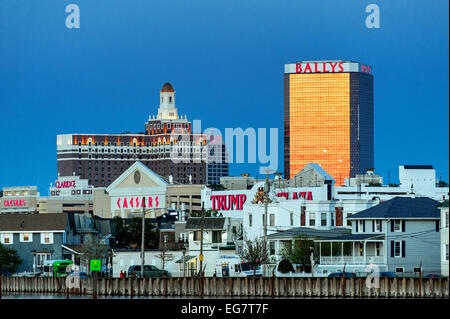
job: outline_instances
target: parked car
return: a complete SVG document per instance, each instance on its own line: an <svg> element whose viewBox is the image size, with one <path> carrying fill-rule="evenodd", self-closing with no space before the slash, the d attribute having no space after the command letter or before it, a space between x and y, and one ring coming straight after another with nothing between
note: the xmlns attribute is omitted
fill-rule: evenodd
<svg viewBox="0 0 450 319"><path fill-rule="evenodd" d="M344 272L336 272L334 273L330 273L328 276L328 277L333 278L343 277L345 273L345 277L356 277L355 273L351 273L347 272L343 273Z"/></svg>
<svg viewBox="0 0 450 319"><path fill-rule="evenodd" d="M163 271L152 265L144 265L144 276L145 278L154 277L168 277L170 276L169 272L165 270ZM141 266L139 265L133 265L129 267L128 272L128 277L131 277L133 274L138 279L141 275Z"/></svg>
<svg viewBox="0 0 450 319"><path fill-rule="evenodd" d="M0 270L0 276L10 277L11 275L11 273L9 271L5 270Z"/></svg>
<svg viewBox="0 0 450 319"><path fill-rule="evenodd" d="M436 273L431 273L433 274L429 274L423 277L427 278L440 278L444 277L440 274Z"/></svg>

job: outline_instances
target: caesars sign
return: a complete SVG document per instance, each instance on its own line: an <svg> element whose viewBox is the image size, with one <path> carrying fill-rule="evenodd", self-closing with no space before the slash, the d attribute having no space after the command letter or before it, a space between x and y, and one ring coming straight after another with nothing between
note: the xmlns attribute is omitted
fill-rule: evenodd
<svg viewBox="0 0 450 319"><path fill-rule="evenodd" d="M372 72L370 65L364 65L356 62L326 61L319 61L315 62L301 62L294 64L285 64L285 73L332 73L355 72L359 72L371 74Z"/></svg>
<svg viewBox="0 0 450 319"><path fill-rule="evenodd" d="M122 209L143 208L144 206L148 208L160 208L161 206L160 200L161 200L159 196L144 196L146 197L138 196L132 196L128 197L118 197L117 202L116 200L117 208ZM145 200L142 199L144 198Z"/></svg>
<svg viewBox="0 0 450 319"><path fill-rule="evenodd" d="M6 207L21 207L26 206L26 201L23 199L15 199L13 200L4 200L3 202L3 206Z"/></svg>

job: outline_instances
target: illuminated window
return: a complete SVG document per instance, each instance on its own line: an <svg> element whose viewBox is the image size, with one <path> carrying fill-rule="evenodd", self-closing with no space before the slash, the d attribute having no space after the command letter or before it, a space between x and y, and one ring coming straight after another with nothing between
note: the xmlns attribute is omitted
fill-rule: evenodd
<svg viewBox="0 0 450 319"><path fill-rule="evenodd" d="M21 242L32 242L32 234L30 233L22 233L21 236Z"/></svg>

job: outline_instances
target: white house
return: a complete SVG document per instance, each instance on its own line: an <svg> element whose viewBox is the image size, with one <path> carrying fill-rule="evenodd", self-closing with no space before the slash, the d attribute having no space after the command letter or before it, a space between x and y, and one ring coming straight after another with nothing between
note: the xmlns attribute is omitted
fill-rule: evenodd
<svg viewBox="0 0 450 319"><path fill-rule="evenodd" d="M449 200L447 200L437 207L440 209L441 217L441 225L440 229L441 233L441 274L445 276L449 276Z"/></svg>

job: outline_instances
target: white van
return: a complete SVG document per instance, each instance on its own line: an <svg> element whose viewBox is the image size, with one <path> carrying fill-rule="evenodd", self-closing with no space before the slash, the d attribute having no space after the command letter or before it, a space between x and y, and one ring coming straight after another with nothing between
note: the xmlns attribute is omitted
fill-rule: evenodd
<svg viewBox="0 0 450 319"><path fill-rule="evenodd" d="M243 259L238 256L219 256L216 260L216 277L252 277L254 273L252 266L247 263L245 263ZM255 275L258 277L262 276L261 266L257 266Z"/></svg>

